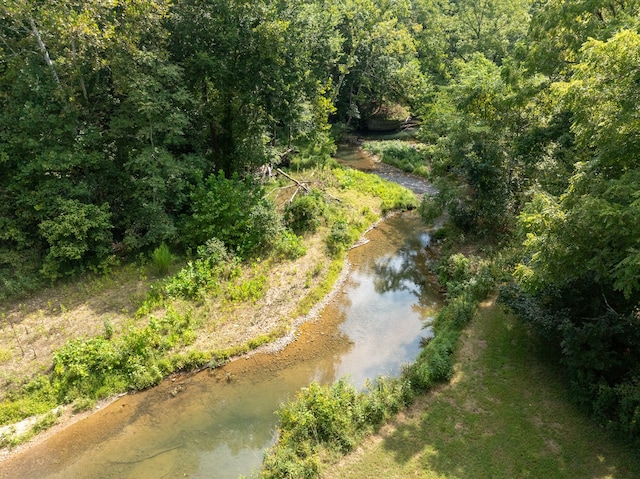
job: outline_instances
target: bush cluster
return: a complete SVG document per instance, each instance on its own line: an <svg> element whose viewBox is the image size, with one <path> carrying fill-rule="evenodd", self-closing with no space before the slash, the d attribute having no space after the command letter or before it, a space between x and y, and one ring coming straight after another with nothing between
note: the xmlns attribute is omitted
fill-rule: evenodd
<svg viewBox="0 0 640 479"><path fill-rule="evenodd" d="M83 397L98 399L126 389L137 390L146 388L156 384L167 374L174 370L165 357L167 352L178 345L187 345L196 338L191 326L192 318L188 313L182 314L170 308L162 319L151 318L145 327L132 329L117 339L109 340L103 337L97 337L70 341L54 354L53 369L51 383L59 401L63 403L68 403Z"/></svg>
<svg viewBox="0 0 640 479"><path fill-rule="evenodd" d="M204 184L192 194L192 203L193 214L186 220L184 240L187 246L202 245L213 237L219 239L230 252L242 259L247 259L268 249L274 244L278 244L279 238L285 231L282 217L273 203L265 198L263 188L258 184L249 178L242 179L236 175L227 179L221 172L217 175L211 175ZM295 254L300 248L295 245L292 250Z"/></svg>
<svg viewBox="0 0 640 479"><path fill-rule="evenodd" d="M59 404L75 403L78 409L91 406L95 401L123 391L144 389L154 385L172 371L205 365L211 356L196 352L185 355L169 355L172 349L189 344L196 338L190 313L180 313L170 307L162 319L151 318L145 327L132 328L117 338L109 338L105 336L73 340L54 353L53 367L50 376L40 375L10 395L0 406L0 423L15 421L27 416L44 413Z"/></svg>
<svg viewBox="0 0 640 479"><path fill-rule="evenodd" d="M326 203L324 198L321 193L316 190L312 190L310 194L299 195L290 203L285 206L284 216L287 226L296 234L312 233L316 231L320 225L326 208Z"/></svg>
<svg viewBox="0 0 640 479"><path fill-rule="evenodd" d="M205 294L219 290L222 280L227 280L238 276L240 272L240 266L238 258L230 255L224 244L218 238L210 238L206 243L198 248L198 257L194 260L188 262L186 266L165 282L165 294L170 298L199 299L203 298Z"/></svg>
<svg viewBox="0 0 640 479"><path fill-rule="evenodd" d="M278 413L281 423L278 444L271 449L266 456L263 466L262 477L272 479L285 477L306 478L317 477L320 471L319 451L321 447L343 454L352 450L367 432L371 432L409 403L412 397L410 384L405 378L378 378L374 383L368 383L364 392L359 392L343 378L333 385L321 385L314 382L299 392L294 401L282 405Z"/></svg>

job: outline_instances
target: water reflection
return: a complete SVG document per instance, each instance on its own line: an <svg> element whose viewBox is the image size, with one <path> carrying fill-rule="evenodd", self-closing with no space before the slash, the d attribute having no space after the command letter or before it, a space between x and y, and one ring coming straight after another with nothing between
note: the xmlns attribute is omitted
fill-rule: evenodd
<svg viewBox="0 0 640 479"><path fill-rule="evenodd" d="M412 360L418 354L420 338L429 333L423 328L439 305L439 299L425 279L427 259L424 252L430 237L415 215L407 214L384 223L369 234L370 243L352 250L349 255L353 271L333 302L326 307L318 321L303 325L297 340L277 355L258 355L236 361L219 370L165 382L150 391L122 398L111 406L72 426L22 455L0 465L0 478L171 478L175 477L235 479L240 474L249 475L260 467L263 451L273 443L277 418L274 413L279 404L292 398L298 390L313 381L330 383L347 374L358 388L377 375L397 375L404 363Z"/></svg>
<svg viewBox="0 0 640 479"><path fill-rule="evenodd" d="M427 307L438 300L428 267L430 263L427 250L432 238L428 233L423 232L411 237L392 255L387 255L375 263L374 269L376 293L381 294L392 292L408 291L415 297L419 305Z"/></svg>

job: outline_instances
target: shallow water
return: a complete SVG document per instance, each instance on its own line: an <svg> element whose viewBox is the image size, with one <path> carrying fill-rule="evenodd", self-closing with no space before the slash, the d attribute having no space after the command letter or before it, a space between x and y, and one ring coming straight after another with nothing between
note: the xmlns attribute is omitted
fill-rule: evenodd
<svg viewBox="0 0 640 479"><path fill-rule="evenodd" d="M259 354L232 362L223 368L164 382L151 390L125 397L16 457L0 465L0 478L137 478L236 478L239 474L250 475L260 467L264 450L273 444L279 404L293 398L298 390L313 381L329 384L346 375L359 388L370 378L380 375L397 375L403 365L417 357L421 337L430 335L429 320L440 305L440 299L429 281L427 250L430 239L429 233L414 214L406 213L381 224L368 234L369 243L354 249L349 254L352 270L347 281L315 321L302 325L296 340L278 354Z"/></svg>
<svg viewBox="0 0 640 479"><path fill-rule="evenodd" d="M438 191L429 181L424 178L404 172L397 168L381 162L358 145L350 143L339 145L334 158L341 164L348 167L375 174L385 179L399 184L411 190L418 195L435 195ZM367 136L368 139L373 139L371 136Z"/></svg>

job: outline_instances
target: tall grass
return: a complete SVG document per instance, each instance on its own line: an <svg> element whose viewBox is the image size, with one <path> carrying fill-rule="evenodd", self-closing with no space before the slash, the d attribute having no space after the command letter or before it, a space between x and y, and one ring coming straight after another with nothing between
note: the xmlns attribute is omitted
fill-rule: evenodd
<svg viewBox="0 0 640 479"><path fill-rule="evenodd" d="M364 143L364 149L379 157L382 162L396 167L406 172L428 178L430 174L427 164L427 157L426 153L421 145L411 143L399 140L393 140L389 141L368 141Z"/></svg>
<svg viewBox="0 0 640 479"><path fill-rule="evenodd" d="M161 245L154 249L152 253L152 260L157 273L159 276L163 276L167 274L171 265L173 260L173 256L170 251L168 246L163 242Z"/></svg>

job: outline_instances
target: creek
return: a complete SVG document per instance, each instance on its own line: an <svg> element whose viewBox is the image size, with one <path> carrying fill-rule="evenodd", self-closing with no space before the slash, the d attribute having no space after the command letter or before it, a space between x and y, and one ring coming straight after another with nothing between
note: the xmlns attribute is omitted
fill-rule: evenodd
<svg viewBox="0 0 640 479"><path fill-rule="evenodd" d="M276 354L256 354L236 360L221 368L164 381L158 387L122 398L3 463L0 467L0 478L78 479L89 478L236 478L240 475L250 476L259 469L264 452L275 441L278 405L295 397L296 391L314 381L329 384L346 375L357 388L362 388L369 377L399 375L402 366L417 357L422 337L430 336L429 321L442 303L436 288L430 281L428 251L430 232L413 212L398 215L381 223L366 235L369 242L350 251L348 257L351 269L347 278L316 320L301 325L294 341Z"/></svg>

